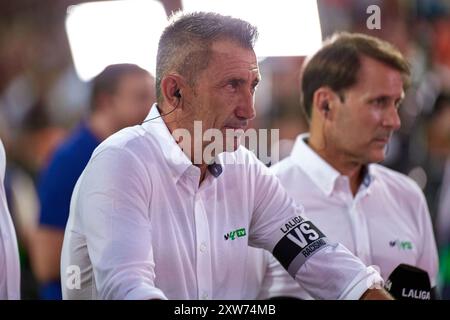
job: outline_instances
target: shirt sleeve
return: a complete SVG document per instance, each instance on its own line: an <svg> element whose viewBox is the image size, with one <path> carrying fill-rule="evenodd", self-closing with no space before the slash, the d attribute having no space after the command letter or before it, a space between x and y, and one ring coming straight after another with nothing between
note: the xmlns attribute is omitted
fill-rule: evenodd
<svg viewBox="0 0 450 320"><path fill-rule="evenodd" d="M359 299L366 290L383 284L383 279L373 268L367 267L356 257L341 244L335 243L328 238L305 216L303 207L295 203L287 194L276 177L272 175L265 166L256 164L252 166L256 188L254 213L250 225L250 231L249 244L258 247L262 247L271 252L294 279L315 299Z"/></svg>
<svg viewBox="0 0 450 320"><path fill-rule="evenodd" d="M264 273L260 291L257 299L284 298L291 298L304 299L308 296L305 292L293 278L289 274L273 256L270 252L264 250L266 268Z"/></svg>
<svg viewBox="0 0 450 320"><path fill-rule="evenodd" d="M75 201L81 217L81 226L85 233L89 257L91 261L99 299L167 299L162 291L155 287L155 276L152 243L152 228L148 209L152 194L151 182L142 164L137 157L125 149L115 148L107 148L95 155L83 174L78 195Z"/></svg>

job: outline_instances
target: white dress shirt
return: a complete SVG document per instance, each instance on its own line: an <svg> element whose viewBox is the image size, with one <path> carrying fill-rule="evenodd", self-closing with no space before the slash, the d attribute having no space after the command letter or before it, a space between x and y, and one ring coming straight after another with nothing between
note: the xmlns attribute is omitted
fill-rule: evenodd
<svg viewBox="0 0 450 320"><path fill-rule="evenodd" d="M232 153L224 153L217 157L217 172L209 171L199 187L200 169L193 165L176 143L162 119L158 118L141 125L127 128L106 139L95 151L76 185L72 196L70 214L63 243L61 270L63 299L251 299L257 297L248 289L251 269L247 267L250 259L248 245L265 249L273 253L312 296L328 299L358 299L372 284L383 282L373 268L367 268L342 245L332 243L301 216L303 209L291 200L278 181L251 152L242 147ZM78 288L71 272L78 267L81 274ZM153 106L147 119L160 116L157 107Z"/></svg>
<svg viewBox="0 0 450 320"><path fill-rule="evenodd" d="M17 241L16 234L8 207L6 197L4 182L6 163L5 151L2 143L0 139L0 299L7 299L16 300L20 299L20 266Z"/></svg>
<svg viewBox="0 0 450 320"><path fill-rule="evenodd" d="M297 139L291 155L272 167L271 171L278 176L282 184L291 196L305 206L309 218L329 237L341 243L357 256L367 265L374 265L380 267L382 277L386 280L394 269L401 263L409 264L420 268L428 272L432 286L435 286L438 269L438 260L436 246L431 221L425 198L420 189L413 180L404 175L377 164L370 164L362 184L354 197L351 191L348 177L342 175L331 166L309 147L305 142L309 135L303 133ZM311 298L305 291L304 298Z"/></svg>

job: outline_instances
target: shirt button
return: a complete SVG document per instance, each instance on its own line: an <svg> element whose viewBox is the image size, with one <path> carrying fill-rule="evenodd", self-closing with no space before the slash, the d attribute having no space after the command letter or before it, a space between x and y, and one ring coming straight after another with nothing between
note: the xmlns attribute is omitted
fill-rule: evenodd
<svg viewBox="0 0 450 320"><path fill-rule="evenodd" d="M206 251L207 247L205 243L202 243L200 246L200 252L204 253Z"/></svg>
<svg viewBox="0 0 450 320"><path fill-rule="evenodd" d="M202 299L205 300L207 300L209 297L208 293L206 292L205 291L202 295Z"/></svg>

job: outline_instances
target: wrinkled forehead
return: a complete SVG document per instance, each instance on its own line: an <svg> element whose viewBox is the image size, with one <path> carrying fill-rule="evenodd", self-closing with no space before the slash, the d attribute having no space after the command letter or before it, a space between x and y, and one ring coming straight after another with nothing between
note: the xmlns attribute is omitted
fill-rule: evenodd
<svg viewBox="0 0 450 320"><path fill-rule="evenodd" d="M232 41L218 41L211 46L210 51L210 57L207 70L209 74L213 74L217 77L222 78L220 77L235 76L241 78L260 78L259 70L256 55L253 49L246 48Z"/></svg>
<svg viewBox="0 0 450 320"><path fill-rule="evenodd" d="M212 43L210 47L211 60L215 60L224 63L229 63L238 64L243 66L247 66L252 69L257 69L258 65L256 55L253 49L244 47L238 43L234 41L230 40L220 40Z"/></svg>

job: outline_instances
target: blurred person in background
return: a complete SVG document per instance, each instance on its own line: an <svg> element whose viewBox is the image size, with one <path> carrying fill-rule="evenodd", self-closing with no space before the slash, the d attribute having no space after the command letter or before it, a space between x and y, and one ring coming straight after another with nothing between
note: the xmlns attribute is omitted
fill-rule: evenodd
<svg viewBox="0 0 450 320"><path fill-rule="evenodd" d="M417 136L414 137L416 142L414 146L423 156L418 158L415 162L411 161L415 167L423 169L424 174L422 183L429 207L432 219L435 224L436 237L439 245L447 243L450 235L450 212L446 213L442 212L442 205L446 192L444 185L444 178L446 174L447 161L450 154L450 94L443 92L438 94L434 103L429 111L425 113L421 119L421 123L418 127Z"/></svg>
<svg viewBox="0 0 450 320"><path fill-rule="evenodd" d="M20 122L20 130L14 134L14 130L9 126L1 128L3 141L8 157L4 181L7 201L17 235L21 268L21 299L38 299L38 285L32 269L30 258L38 220L39 204L35 181L38 170L44 165L56 146L64 139L66 130L53 126L50 118L42 101L38 101L31 106L24 115Z"/></svg>
<svg viewBox="0 0 450 320"><path fill-rule="evenodd" d="M75 183L86 165L94 149L107 137L123 128L139 124L143 121L155 99L154 84L154 78L145 70L133 64L117 64L108 66L97 76L93 80L90 114L55 151L47 167L41 172L38 184L38 191L40 202L40 209L39 224L35 235L33 252L32 257L35 274L40 284L40 298L45 299L61 299L60 270L60 256L65 228L69 213L70 200Z"/></svg>
<svg viewBox="0 0 450 320"><path fill-rule="evenodd" d="M408 170L410 175L421 187L426 197L436 237L440 259L440 279L439 284L442 290L442 299L450 299L450 157L450 95L448 89L443 88L439 85L433 84L437 87L428 93L430 97L422 103L422 111L410 136L410 149L403 161L404 165ZM428 82L428 86L433 85Z"/></svg>
<svg viewBox="0 0 450 320"><path fill-rule="evenodd" d="M431 163L427 171L427 185L431 186L424 191L430 196L430 202L433 203L437 213L435 230L436 228L440 257L440 271L442 290L442 297L445 299L450 299L450 92L443 92L437 98L431 113L428 118L426 126L427 132L428 154Z"/></svg>
<svg viewBox="0 0 450 320"><path fill-rule="evenodd" d="M271 168L291 196L308 208L308 214L326 234L331 234L366 264L378 266L384 279L388 279L392 272L402 263L420 268L428 273L432 287L436 287L438 266L437 250L429 212L424 195L414 181L404 175L377 164L384 160L386 148L392 133L400 128L398 109L405 95L404 91L409 82L410 68L400 52L388 43L377 38L359 34L342 33L329 38L321 49L307 61L302 74L302 103L310 122L310 132L298 136L291 155ZM312 299L305 291L303 299ZM430 296L436 295L435 290L430 290Z"/></svg>

